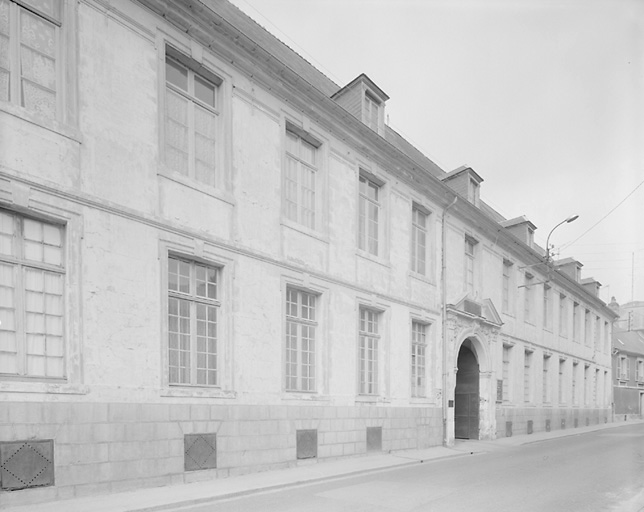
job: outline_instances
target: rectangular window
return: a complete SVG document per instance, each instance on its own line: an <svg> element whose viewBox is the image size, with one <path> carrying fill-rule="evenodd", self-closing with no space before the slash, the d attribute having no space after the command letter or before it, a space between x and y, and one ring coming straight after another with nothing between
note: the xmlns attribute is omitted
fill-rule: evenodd
<svg viewBox="0 0 644 512"><path fill-rule="evenodd" d="M526 351L524 355L524 402L530 402L532 398L532 371L531 367L532 363L532 352Z"/></svg>
<svg viewBox="0 0 644 512"><path fill-rule="evenodd" d="M600 374L600 370L596 369L594 373L593 388L593 403L596 407L598 404L598 399L599 395L598 393Z"/></svg>
<svg viewBox="0 0 644 512"><path fill-rule="evenodd" d="M379 329L379 323L380 313L366 308L360 308L359 329L359 376L360 380L359 389L360 394L372 395L376 395L378 391L379 342L380 338Z"/></svg>
<svg viewBox="0 0 644 512"><path fill-rule="evenodd" d="M590 383L591 385L589 378L589 367L585 365L584 368L584 390L583 388L584 397L583 401L584 405L589 405L590 401Z"/></svg>
<svg viewBox="0 0 644 512"><path fill-rule="evenodd" d="M545 355L543 358L543 403L550 403L550 391L549 374L550 356Z"/></svg>
<svg viewBox="0 0 644 512"><path fill-rule="evenodd" d="M286 217L313 230L316 226L316 187L319 153L318 149L321 144L304 132L287 123L286 132L286 150L284 182L284 208Z"/></svg>
<svg viewBox="0 0 644 512"><path fill-rule="evenodd" d="M509 393L510 389L510 365L511 347L504 344L503 349L502 371L503 383L503 401L506 402L510 399Z"/></svg>
<svg viewBox="0 0 644 512"><path fill-rule="evenodd" d="M572 397L573 405L578 405L579 401L577 385L578 371L579 367L578 363L574 362L572 370Z"/></svg>
<svg viewBox="0 0 644 512"><path fill-rule="evenodd" d="M560 404L564 402L565 395L564 390L564 381L565 361L560 359L559 361L558 378L558 400Z"/></svg>
<svg viewBox="0 0 644 512"><path fill-rule="evenodd" d="M503 262L502 287L502 311L505 313L510 313L511 299L511 277L512 263L508 260L504 259Z"/></svg>
<svg viewBox="0 0 644 512"><path fill-rule="evenodd" d="M65 266L64 261L64 227L0 210L0 374L19 376L51 378L63 378L65 374L64 311Z"/></svg>
<svg viewBox="0 0 644 512"><path fill-rule="evenodd" d="M168 261L168 356L169 384L211 386L218 386L218 340L217 335L218 311L221 304L218 295L219 269L196 262L170 257Z"/></svg>
<svg viewBox="0 0 644 512"><path fill-rule="evenodd" d="M218 154L219 90L222 80L208 71L199 63L181 54L170 47L166 47L165 70L166 87L165 103L165 164L174 171L208 185L216 186L216 179Z"/></svg>
<svg viewBox="0 0 644 512"><path fill-rule="evenodd" d="M590 311L586 308L584 318L584 342L586 346L590 346L591 342L591 315Z"/></svg>
<svg viewBox="0 0 644 512"><path fill-rule="evenodd" d="M601 350L600 344L601 322L600 317L596 316L595 320L595 324L593 336L593 344L594 350L599 351Z"/></svg>
<svg viewBox="0 0 644 512"><path fill-rule="evenodd" d="M379 240L380 218L380 197L381 187L376 183L363 175L360 175L359 182L359 223L358 248L376 256L379 254Z"/></svg>
<svg viewBox="0 0 644 512"><path fill-rule="evenodd" d="M642 382L644 382L644 360L637 360L637 381L641 383Z"/></svg>
<svg viewBox="0 0 644 512"><path fill-rule="evenodd" d="M543 294L543 328L550 330L552 326L551 317L551 308L550 301L551 287L544 283Z"/></svg>
<svg viewBox="0 0 644 512"><path fill-rule="evenodd" d="M316 308L316 295L292 288L288 288L286 294L286 354L285 358L286 370L286 390L291 391L312 392L316 390L316 331L317 327Z"/></svg>
<svg viewBox="0 0 644 512"><path fill-rule="evenodd" d="M532 275L528 273L525 274L524 293L524 322L534 323L533 298L533 290L532 288L534 279Z"/></svg>
<svg viewBox="0 0 644 512"><path fill-rule="evenodd" d="M567 307L566 296L560 293L559 298L559 335L565 337L567 336L567 318L568 320Z"/></svg>
<svg viewBox="0 0 644 512"><path fill-rule="evenodd" d="M412 271L422 275L426 275L427 249L427 244L428 214L417 206L412 207L412 254L411 263Z"/></svg>
<svg viewBox="0 0 644 512"><path fill-rule="evenodd" d="M473 293L475 289L475 248L478 242L470 237L466 236L464 242L464 258L465 262L464 273L464 281L465 291L469 293Z"/></svg>
<svg viewBox="0 0 644 512"><path fill-rule="evenodd" d="M427 325L413 320L412 325L411 357L412 397L426 397L426 354L427 348L426 337Z"/></svg>
<svg viewBox="0 0 644 512"><path fill-rule="evenodd" d="M617 371L618 379L622 381L628 381L630 372L630 359L626 356L619 356L617 360Z"/></svg>
<svg viewBox="0 0 644 512"><path fill-rule="evenodd" d="M364 100L364 120L365 124L378 133L379 119L379 113L380 103L372 96L368 93L365 93Z"/></svg>
<svg viewBox="0 0 644 512"><path fill-rule="evenodd" d="M604 353L608 353L610 349L610 331L609 324L606 320L604 323Z"/></svg>
<svg viewBox="0 0 644 512"><path fill-rule="evenodd" d="M573 331L573 341L578 342L579 342L579 304L575 302L573 304L573 327L572 325Z"/></svg>
<svg viewBox="0 0 644 512"><path fill-rule="evenodd" d="M18 2L10 0L0 0L0 101L7 101L21 106L47 119L56 119L60 110L58 106L60 93L62 89L61 78L60 54L62 1L58 0L22 0Z"/></svg>

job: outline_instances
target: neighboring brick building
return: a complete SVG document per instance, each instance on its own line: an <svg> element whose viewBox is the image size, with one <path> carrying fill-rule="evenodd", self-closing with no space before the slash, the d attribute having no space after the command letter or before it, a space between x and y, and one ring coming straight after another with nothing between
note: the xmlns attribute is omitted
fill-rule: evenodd
<svg viewBox="0 0 644 512"><path fill-rule="evenodd" d="M454 443L455 437L485 439L606 421L610 414L610 325L615 315L597 296L598 282L581 278L579 261L551 263L531 240L536 226L523 217L506 220L481 199L481 177L467 165L446 174L384 123L387 94L364 74L341 88L227 2L204 1L0 0L0 59L0 505L38 502L80 495L201 480L293 465L306 458L329 458Z"/></svg>
<svg viewBox="0 0 644 512"><path fill-rule="evenodd" d="M614 413L615 420L619 421L638 418L642 418L644 414L644 301L638 301L626 303L620 307L613 299L610 306L619 311L620 317L614 324L612 339L613 369L613 391Z"/></svg>

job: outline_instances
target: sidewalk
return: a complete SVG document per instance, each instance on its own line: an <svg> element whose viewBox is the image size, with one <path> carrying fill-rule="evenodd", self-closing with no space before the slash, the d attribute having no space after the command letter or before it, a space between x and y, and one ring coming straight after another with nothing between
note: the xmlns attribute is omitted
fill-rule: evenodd
<svg viewBox="0 0 644 512"><path fill-rule="evenodd" d="M241 476L202 482L144 489L107 495L91 496L40 504L6 508L4 512L146 512L170 510L183 506L191 506L244 495L380 471L450 458L497 451L532 443L636 424L644 421L635 421L612 423L505 438L492 441L479 441L457 440L453 447L435 447L422 450L411 450L315 463L282 470L256 473Z"/></svg>

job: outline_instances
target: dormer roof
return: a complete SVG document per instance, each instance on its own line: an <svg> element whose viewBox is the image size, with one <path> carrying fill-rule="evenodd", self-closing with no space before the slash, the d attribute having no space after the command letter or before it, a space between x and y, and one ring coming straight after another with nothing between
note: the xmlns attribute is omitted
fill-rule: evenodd
<svg viewBox="0 0 644 512"><path fill-rule="evenodd" d="M500 225L506 228L509 228L523 224L527 224L527 227L533 231L538 228L525 216L520 216L512 219L507 220L500 222Z"/></svg>
<svg viewBox="0 0 644 512"><path fill-rule="evenodd" d="M336 100L351 90L363 83L366 85L371 93L376 95L376 99L384 103L390 98L387 94L370 79L366 74L362 73L357 77L332 95L331 98Z"/></svg>
<svg viewBox="0 0 644 512"><path fill-rule="evenodd" d="M473 180L474 179L479 184L484 181L482 177L477 173L469 166L463 165L446 174L441 177L441 181L448 181L458 176L463 173L467 172Z"/></svg>

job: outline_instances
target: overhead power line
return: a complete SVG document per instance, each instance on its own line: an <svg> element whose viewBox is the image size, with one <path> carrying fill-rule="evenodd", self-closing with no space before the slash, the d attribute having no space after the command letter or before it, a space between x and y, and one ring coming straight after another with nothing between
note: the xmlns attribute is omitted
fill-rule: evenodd
<svg viewBox="0 0 644 512"><path fill-rule="evenodd" d="M560 250L562 250L573 245L577 241L587 234L587 233L593 229L600 223L605 219L627 200L630 196L634 194L637 189L644 184L644 179L623 199L605 215L601 218L593 225L587 230L574 240L561 246Z"/></svg>

